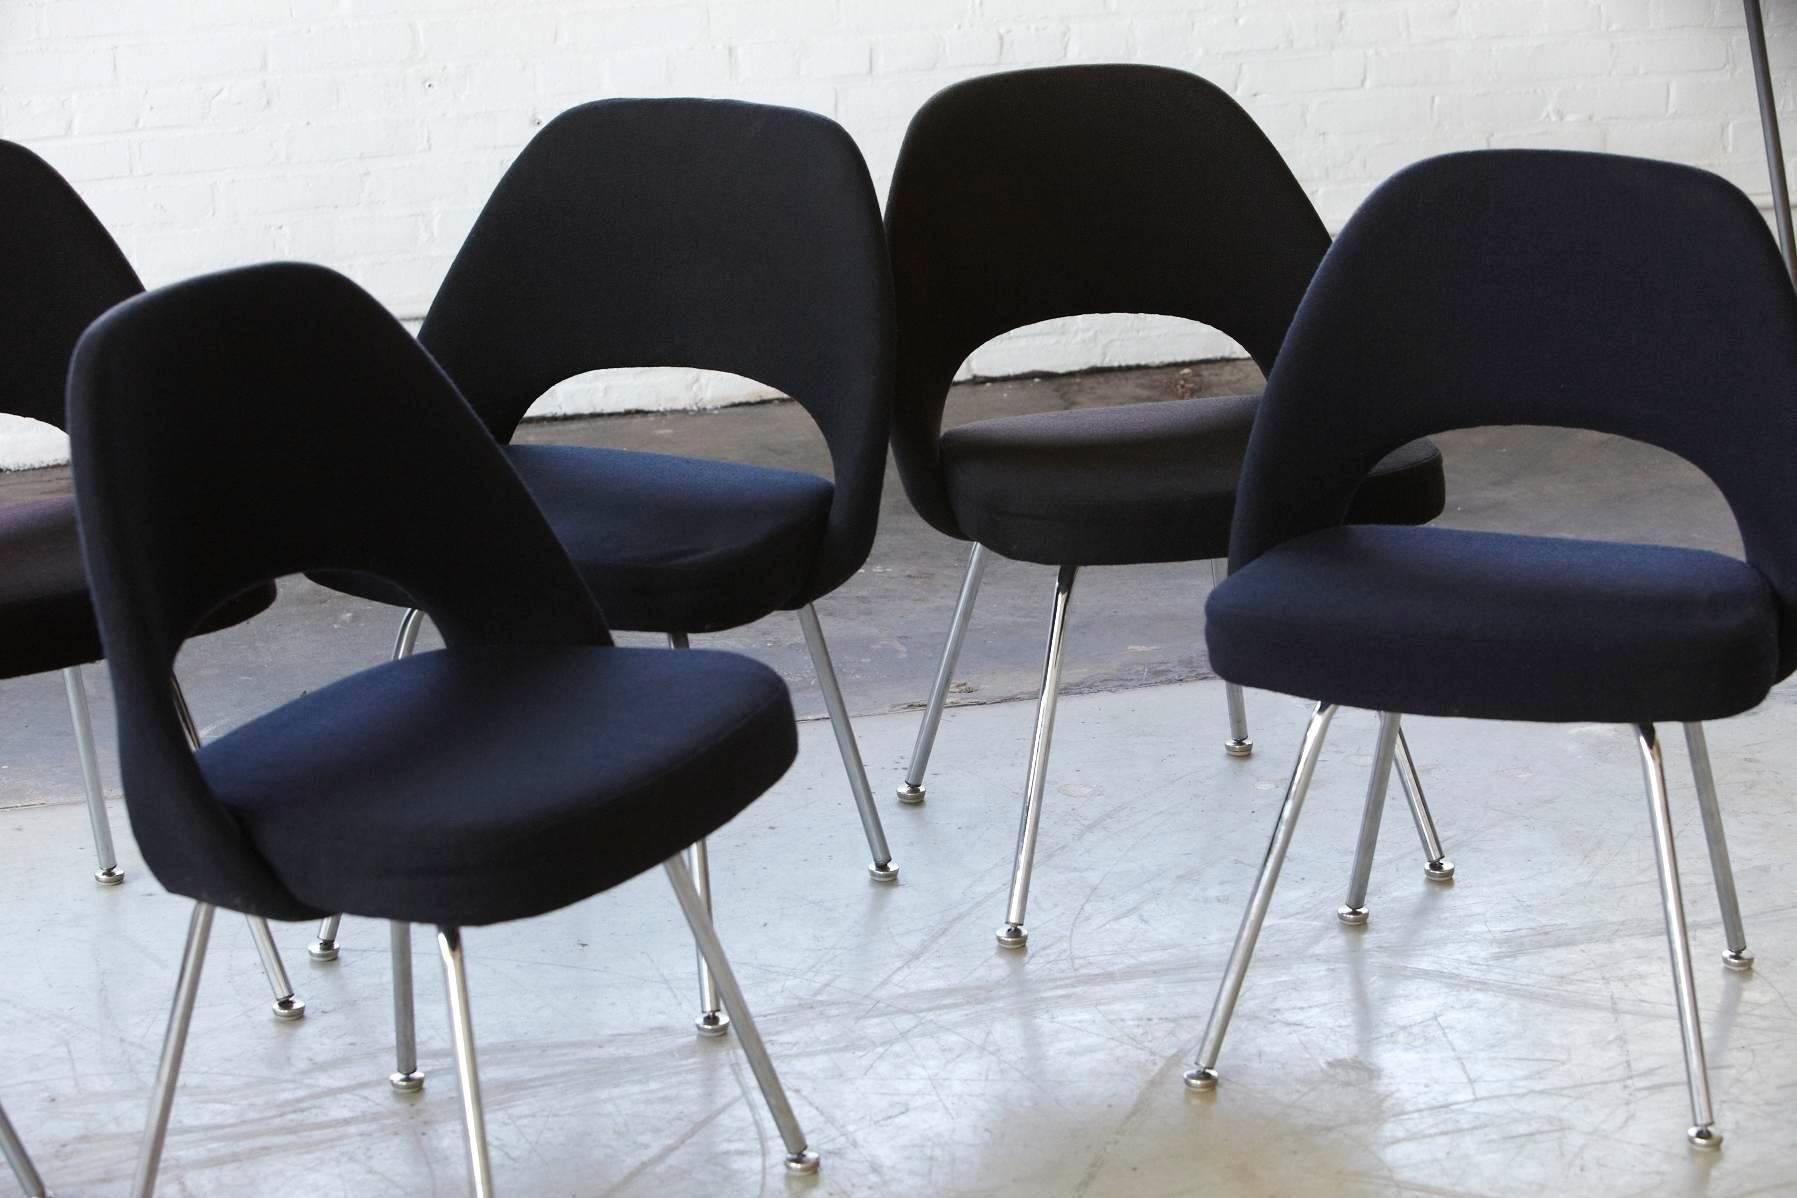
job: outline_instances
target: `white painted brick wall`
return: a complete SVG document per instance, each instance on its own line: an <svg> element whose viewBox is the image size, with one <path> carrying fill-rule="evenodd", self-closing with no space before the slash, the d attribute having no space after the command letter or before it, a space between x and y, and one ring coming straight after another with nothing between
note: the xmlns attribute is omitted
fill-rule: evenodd
<svg viewBox="0 0 1797 1198"><path fill-rule="evenodd" d="M225 265L278 257L314 258L349 272L406 319L419 317L486 194L530 133L565 106L610 94L722 95L812 108L841 120L861 144L883 192L908 117L940 86L999 68L1070 61L1137 60L1190 68L1232 91L1275 140L1334 228L1381 178L1416 158L1453 149L1524 145L1607 150L1677 159L1720 171L1765 203L1766 187L1740 3L1735 0L0 0L0 135L29 144L72 178L152 285ZM1086 317L1020 330L977 351L967 369L987 375L1187 359L1240 352L1216 332L1140 317ZM695 371L639 371L578 380L548 395L538 410L559 413L714 405L759 393L747 381ZM1797 112L1797 2L1765 3L1781 105ZM63 443L45 429L0 421L0 467L56 460Z"/></svg>

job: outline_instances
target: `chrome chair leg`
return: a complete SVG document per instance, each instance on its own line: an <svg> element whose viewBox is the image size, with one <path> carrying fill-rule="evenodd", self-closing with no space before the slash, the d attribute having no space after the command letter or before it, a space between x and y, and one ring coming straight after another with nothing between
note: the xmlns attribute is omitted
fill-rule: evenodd
<svg viewBox="0 0 1797 1198"><path fill-rule="evenodd" d="M177 716L182 726L190 750L198 752L201 747L201 740L197 726L185 697L184 691L177 678L171 675L170 681L172 698Z"/></svg>
<svg viewBox="0 0 1797 1198"><path fill-rule="evenodd" d="M817 1172L819 1156L808 1148L806 1137L793 1110L716 933L684 862L677 856L663 863L666 873L694 937L722 993L724 1005L736 1023L738 1039L786 1148L785 1168L799 1175Z"/></svg>
<svg viewBox="0 0 1797 1198"><path fill-rule="evenodd" d="M117 886L124 880L124 872L119 868L105 803L88 701L80 666L62 670L69 705L98 866L94 878L100 885Z"/></svg>
<svg viewBox="0 0 1797 1198"><path fill-rule="evenodd" d="M148 1118L131 1189L132 1198L151 1198L168 1129L177 1082L202 971L215 910L209 903L195 902L152 1095Z"/></svg>
<svg viewBox="0 0 1797 1198"><path fill-rule="evenodd" d="M1253 741L1249 738L1243 688L1233 683L1226 683L1226 696L1230 733L1225 745L1226 754L1235 757L1247 757L1253 753ZM1228 564L1226 559L1211 559L1210 566L1213 585L1220 584L1227 576Z"/></svg>
<svg viewBox="0 0 1797 1198"><path fill-rule="evenodd" d="M266 978L274 995L272 1013L277 1020L290 1021L304 1018L305 1002L296 996L267 923L261 916L245 915ZM172 700L190 748L197 752L201 746L199 732L179 681L172 674L170 680Z"/></svg>
<svg viewBox="0 0 1797 1198"><path fill-rule="evenodd" d="M1226 754L1235 757L1252 756L1253 743L1248 733L1244 691L1240 686L1234 683L1226 683L1226 700L1230 730L1230 737L1225 743Z"/></svg>
<svg viewBox="0 0 1797 1198"><path fill-rule="evenodd" d="M476 1198L491 1198L493 1187L490 1162L478 1076L467 980L462 950L460 928L439 928L438 945L444 972L471 1172L471 1189Z"/></svg>
<svg viewBox="0 0 1797 1198"><path fill-rule="evenodd" d="M265 976L274 994L272 1013L276 1019L284 1021L303 1019L305 1012L304 1000L296 996L266 920L259 916L245 915Z"/></svg>
<svg viewBox="0 0 1797 1198"><path fill-rule="evenodd" d="M923 780L945 705L947 695L983 577L988 552L982 544L973 543L959 597L939 663L938 669L919 728L904 782L897 789L898 801L907 804L922 804L926 796Z"/></svg>
<svg viewBox="0 0 1797 1198"><path fill-rule="evenodd" d="M727 1034L730 1017L722 1011L718 994L703 953L695 947L696 964L700 995L700 1011L695 1020L695 1029L702 1036L715 1038ZM702 840L690 847L691 869L699 895L704 903L708 918L712 910L712 900L709 871L708 845ZM670 633L667 638L670 647L677 650L690 649L690 637L684 633Z"/></svg>
<svg viewBox="0 0 1797 1198"><path fill-rule="evenodd" d="M330 962L338 960L340 951L338 937L341 921L341 914L333 914L320 921L316 939L308 948L308 954L312 960L319 962Z"/></svg>
<svg viewBox="0 0 1797 1198"><path fill-rule="evenodd" d="M1726 967L1738 971L1751 970L1754 958L1748 948L1704 729L1702 724L1693 722L1683 725L1697 791L1701 816L1727 944L1723 960Z"/></svg>
<svg viewBox="0 0 1797 1198"><path fill-rule="evenodd" d="M697 969L700 991L700 1011L695 1020L695 1029L700 1035L713 1038L725 1035L729 1026L729 1017L722 1009L717 987L702 948L696 948ZM713 909L707 843L702 840L690 847L691 872L696 890L703 904L709 921Z"/></svg>
<svg viewBox="0 0 1797 1198"><path fill-rule="evenodd" d="M1635 727L1647 793L1660 886L1693 1118L1686 1136L1693 1147L1712 1150L1720 1146L1724 1137L1713 1128L1713 1116L1700 1019L1667 790L1660 748L1654 725L1643 723Z"/></svg>
<svg viewBox="0 0 1797 1198"><path fill-rule="evenodd" d="M1455 865L1445 857L1440 838L1404 734L1401 727L1398 734L1395 762L1397 776L1409 807L1416 830L1425 853L1425 877L1432 881L1445 882L1454 878Z"/></svg>
<svg viewBox="0 0 1797 1198"><path fill-rule="evenodd" d="M1046 774L1058 694L1069 602L1078 567L1065 565L1059 568L1036 724L1033 737L1005 923L995 934L1000 947L1023 948L1029 936L1024 922L1038 836Z"/></svg>
<svg viewBox="0 0 1797 1198"><path fill-rule="evenodd" d="M339 958L340 949L338 938L341 922L341 914L333 914L321 920L316 939L308 948L308 954L312 960L322 963L333 962ZM390 660L397 660L412 655L423 620L423 614L419 608L409 608L403 614Z"/></svg>
<svg viewBox="0 0 1797 1198"><path fill-rule="evenodd" d="M1367 794L1346 901L1337 911L1338 919L1344 924L1359 926L1367 923L1368 913L1365 903L1374 856L1400 728L1398 714L1381 711L1373 764L1369 776Z"/></svg>
<svg viewBox="0 0 1797 1198"><path fill-rule="evenodd" d="M391 659L398 660L410 656L414 652L417 639L422 626L423 616L421 609L409 607L403 615L396 637Z"/></svg>
<svg viewBox="0 0 1797 1198"><path fill-rule="evenodd" d="M872 857L868 870L870 877L879 882L894 882L898 875L873 798L848 712L814 605L808 604L799 610L799 620L814 667Z"/></svg>
<svg viewBox="0 0 1797 1198"><path fill-rule="evenodd" d="M48 1198L46 1187L4 1109L0 1109L0 1148L26 1198Z"/></svg>
<svg viewBox="0 0 1797 1198"><path fill-rule="evenodd" d="M418 1068L417 1054L411 926L407 921L390 921L389 925L395 1038L395 1071L389 1075L390 1086L399 1093L417 1093L423 1088L424 1075Z"/></svg>
<svg viewBox="0 0 1797 1198"><path fill-rule="evenodd" d="M1294 770L1252 895L1233 946L1193 1068L1184 1075L1185 1086L1194 1091L1209 1091L1217 1085L1216 1063L1302 807L1326 737L1328 727L1337 710L1335 704L1319 703L1308 724Z"/></svg>

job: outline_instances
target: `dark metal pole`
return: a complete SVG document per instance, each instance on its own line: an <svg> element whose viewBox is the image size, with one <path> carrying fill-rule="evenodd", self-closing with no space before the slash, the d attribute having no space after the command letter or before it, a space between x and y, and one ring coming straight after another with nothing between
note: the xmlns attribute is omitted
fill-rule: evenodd
<svg viewBox="0 0 1797 1198"><path fill-rule="evenodd" d="M1792 214L1778 119L1768 57L1760 0L1744 0L1745 13L1770 180L1774 218L1780 250L1788 270L1797 281L1797 250L1793 243Z"/></svg>

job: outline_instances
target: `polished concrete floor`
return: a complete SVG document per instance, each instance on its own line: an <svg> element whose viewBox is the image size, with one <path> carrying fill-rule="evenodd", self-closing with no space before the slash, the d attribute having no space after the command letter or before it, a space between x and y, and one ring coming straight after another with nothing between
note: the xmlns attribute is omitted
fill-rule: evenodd
<svg viewBox="0 0 1797 1198"><path fill-rule="evenodd" d="M559 914L466 936L490 1130L501 1192L533 1195L804 1194L899 1195L1777 1194L1797 1189L1797 908L1789 882L1797 814L1786 780L1797 771L1797 688L1711 732L1757 972L1727 974L1694 799L1675 736L1667 750L1724 1149L1711 1156L1687 1150L1685 1085L1639 767L1623 730L1414 720L1409 732L1459 877L1430 884L1400 802L1387 813L1366 928L1335 921L1359 817L1373 720L1351 711L1337 720L1222 1061L1221 1090L1192 1096L1181 1087L1295 752L1306 709L1297 700L1250 694L1258 752L1245 761L1221 753L1221 684L1198 682L1068 698L1062 707L1025 953L996 948L1031 711L1019 703L951 710L925 807L884 806L904 874L895 888L865 881L863 849L826 726L805 724L800 762L777 788L714 839L719 927L824 1167L815 1181L783 1176L778 1141L735 1043L694 1037L691 948L663 879L650 875ZM164 1194L463 1194L462 1142L441 989L428 937L416 945L425 1093L401 1099L385 1085L390 1024L384 929L352 919L338 963L310 964L305 927L277 928L310 1009L302 1023L276 1023L242 922L219 919L166 1156ZM77 806L8 810L0 897L14 949L0 979L0 1093L61 1195L121 1194L132 1162L188 906L158 889L127 846L128 883L110 892L87 881L85 820ZM859 721L863 747L883 792L901 771L914 719L898 713Z"/></svg>

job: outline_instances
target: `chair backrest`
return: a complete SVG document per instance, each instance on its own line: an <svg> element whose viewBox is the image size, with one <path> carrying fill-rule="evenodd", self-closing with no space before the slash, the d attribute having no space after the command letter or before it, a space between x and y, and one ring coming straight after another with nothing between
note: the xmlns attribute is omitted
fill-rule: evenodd
<svg viewBox="0 0 1797 1198"><path fill-rule="evenodd" d="M125 790L141 847L164 884L182 893L264 913L283 896L205 790L173 712L168 681L180 643L210 610L240 592L282 576L323 569L351 570L385 578L416 598L453 647L484 642L609 644L606 626L577 571L493 439L424 350L379 304L349 280L320 266L275 264L232 270L149 292L112 309L81 337L71 368L68 406L83 549L116 697Z"/></svg>
<svg viewBox="0 0 1797 1198"><path fill-rule="evenodd" d="M923 516L945 532L956 533L938 471L937 441L948 390L958 368L979 345L1004 332L1050 318L1112 312L1159 314L1204 322L1236 338L1265 370L1270 368L1306 285L1330 241L1325 227L1283 159L1245 111L1220 88L1189 73L1144 65L1093 65L1035 69L982 77L948 87L929 101L909 124L892 181L886 216L898 316L899 360L892 443L907 491Z"/></svg>
<svg viewBox="0 0 1797 1198"><path fill-rule="evenodd" d="M112 305L144 289L116 244L82 199L48 163L21 145L0 139L0 314L0 412L24 416L65 428L65 392L70 355L86 327Z"/></svg>
<svg viewBox="0 0 1797 1198"><path fill-rule="evenodd" d="M1750 560L1766 577L1784 605L1783 670L1797 664L1797 301L1763 217L1739 190L1714 174L1670 163L1586 153L1517 150L1458 153L1412 165L1377 189L1350 221L1319 268L1268 382L1245 461L1232 530L1232 566L1238 569L1284 541L1341 522L1358 483L1387 452L1420 436L1479 425L1533 425L1587 429L1633 438L1681 455L1707 474L1731 505Z"/></svg>
<svg viewBox="0 0 1797 1198"><path fill-rule="evenodd" d="M419 335L498 438L508 439L530 403L552 385L583 372L607 368L672 366L729 371L777 388L803 405L821 429L832 457L836 494L813 584L815 594L832 589L861 565L873 540L889 425L892 351L891 293L878 202L860 152L844 130L829 119L799 110L720 100L599 100L562 113L538 132L503 177L450 268Z"/></svg>

